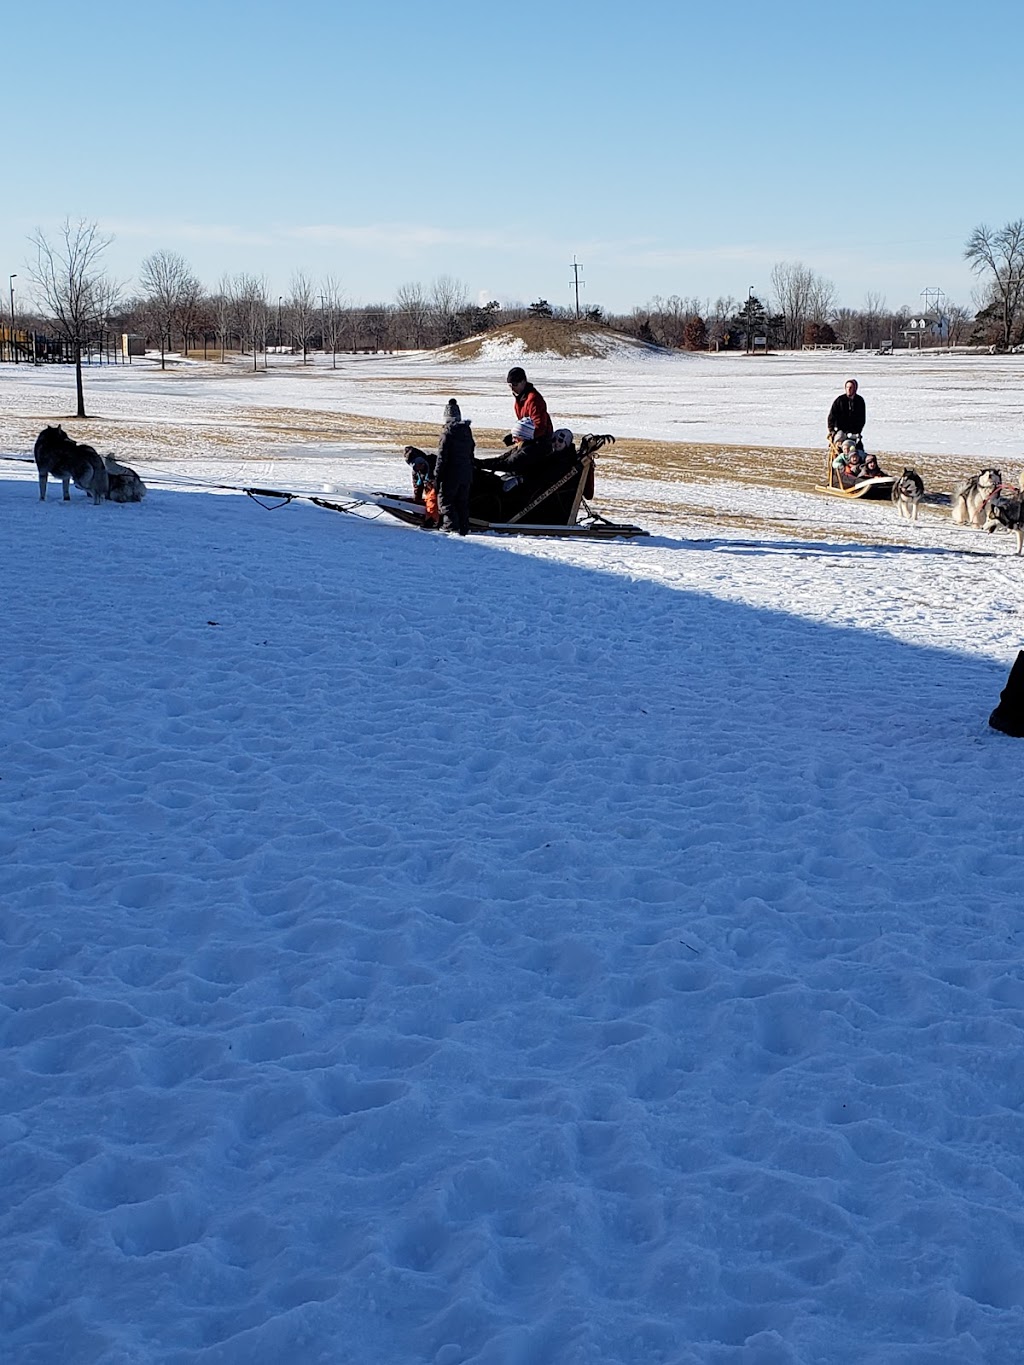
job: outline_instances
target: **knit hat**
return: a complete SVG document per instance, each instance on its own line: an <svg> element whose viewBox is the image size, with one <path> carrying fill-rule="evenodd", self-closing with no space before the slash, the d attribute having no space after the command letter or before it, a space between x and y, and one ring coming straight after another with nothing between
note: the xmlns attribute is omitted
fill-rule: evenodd
<svg viewBox="0 0 1024 1365"><path fill-rule="evenodd" d="M510 384L522 382L526 380L526 373L524 369L520 367L513 367L508 372L506 382Z"/></svg>
<svg viewBox="0 0 1024 1365"><path fill-rule="evenodd" d="M560 452L569 448L573 442L573 432L568 429L562 428L554 431L552 440L553 450L556 452Z"/></svg>
<svg viewBox="0 0 1024 1365"><path fill-rule="evenodd" d="M446 425L462 421L459 405L455 399L451 398L447 402L444 409L444 421Z"/></svg>
<svg viewBox="0 0 1024 1365"><path fill-rule="evenodd" d="M518 440L524 441L533 439L535 431L535 425L532 419L527 416L518 420L511 429L513 437Z"/></svg>

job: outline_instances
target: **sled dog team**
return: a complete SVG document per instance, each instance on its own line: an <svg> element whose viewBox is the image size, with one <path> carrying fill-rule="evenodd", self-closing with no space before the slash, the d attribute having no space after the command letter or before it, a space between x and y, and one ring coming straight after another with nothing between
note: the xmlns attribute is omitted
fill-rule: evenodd
<svg viewBox="0 0 1024 1365"><path fill-rule="evenodd" d="M1024 472L1018 486L1004 483L1000 469L989 467L956 484L950 497L951 519L954 524L992 532L1001 527L1013 531L1017 540L1017 555L1024 553ZM866 406L855 379L849 379L831 407L827 419L829 450L836 453L832 466L846 486L882 475L876 460L864 453L862 432L866 421ZM907 468L893 482L891 497L902 519L915 521L924 493L923 479L913 468Z"/></svg>
<svg viewBox="0 0 1024 1365"><path fill-rule="evenodd" d="M77 442L59 426L48 426L38 434L34 447L41 501L45 501L49 476L61 479L64 501L70 501L70 482L88 493L96 506L105 499L117 502L139 502L147 492L140 476L109 454L101 456L91 445ZM1000 469L989 466L954 486L950 499L951 519L954 524L992 532L1001 527L1016 533L1017 555L1024 553L1024 472L1019 486L1004 483ZM838 452L832 463L840 477L850 481L885 477L874 456L864 453L862 433L866 418L866 406L855 379L850 379L828 413L828 439L830 451ZM892 483L891 498L901 518L915 522L924 493L923 480L914 468L906 468ZM531 390L524 372L516 368L508 374L519 409L519 396L512 382L522 380L523 387ZM407 461L412 447L405 448Z"/></svg>

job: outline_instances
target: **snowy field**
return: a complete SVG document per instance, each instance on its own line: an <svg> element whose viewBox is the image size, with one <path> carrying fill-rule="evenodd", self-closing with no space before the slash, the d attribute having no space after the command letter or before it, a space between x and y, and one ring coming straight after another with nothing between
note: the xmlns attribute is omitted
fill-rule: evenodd
<svg viewBox="0 0 1024 1365"><path fill-rule="evenodd" d="M1024 1336L1024 973L1020 891L1024 748L986 725L1023 638L1021 561L1009 538L953 529L934 509L910 528L886 505L841 503L799 490L631 481L621 462L603 488L611 502L656 505L650 540L602 545L444 537L296 503L270 513L241 495L200 495L169 478L404 487L395 434L356 440L338 414L435 426L451 393L482 429L508 425L507 353L460 366L431 357L368 357L255 375L231 367L107 368L86 373L92 431L153 483L142 505L39 502L33 465L0 463L0 554L5 582L0 794L0 1359L38 1365L1011 1365ZM1022 357L526 360L560 423L640 438L815 447L847 372L860 378L878 450L1021 468ZM72 406L71 372L0 366L0 455L26 457L36 431Z"/></svg>

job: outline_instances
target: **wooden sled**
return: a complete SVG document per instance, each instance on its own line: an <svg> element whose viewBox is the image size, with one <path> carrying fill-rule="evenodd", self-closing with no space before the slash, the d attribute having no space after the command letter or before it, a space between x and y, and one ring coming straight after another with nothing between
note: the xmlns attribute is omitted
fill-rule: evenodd
<svg viewBox="0 0 1024 1365"><path fill-rule="evenodd" d="M592 474L594 461L592 455L575 453L563 459L555 455L548 460L543 478L529 480L510 492L504 489L501 475L482 469L476 471L470 502L470 531L502 534L594 539L635 538L645 537L650 533L635 525L614 523L594 512L586 503L584 494ZM423 526L425 509L411 497L392 494L376 493L360 496L390 515L411 525Z"/></svg>
<svg viewBox="0 0 1024 1365"><path fill-rule="evenodd" d="M891 500L892 489L896 481L895 476L886 475L850 481L844 484L842 477L831 462L842 452L830 439L826 460L825 479L823 483L814 485L814 491L847 499Z"/></svg>

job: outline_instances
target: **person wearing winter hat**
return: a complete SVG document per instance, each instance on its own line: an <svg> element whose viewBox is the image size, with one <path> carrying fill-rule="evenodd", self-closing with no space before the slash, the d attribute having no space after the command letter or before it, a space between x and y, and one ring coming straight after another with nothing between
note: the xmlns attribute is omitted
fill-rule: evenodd
<svg viewBox="0 0 1024 1365"><path fill-rule="evenodd" d="M535 436L535 428L533 418L523 416L516 421L510 434L505 438L505 443L511 447L506 453L497 457L477 461L477 468L493 471L506 471L509 477L503 481L504 490L508 492L539 471L548 458L550 451L546 454L539 448Z"/></svg>
<svg viewBox="0 0 1024 1365"><path fill-rule="evenodd" d="M420 449L413 446L405 446L404 451L405 462L410 466L412 480L414 501L418 504L424 503L424 492L428 483L433 484L436 455L429 455Z"/></svg>
<svg viewBox="0 0 1024 1365"><path fill-rule="evenodd" d="M507 376L507 382L513 394L516 419L527 417L533 421L534 427L533 441L538 455L550 454L552 446L553 426L545 401L542 396L527 378L525 370L521 367L517 366L510 369ZM511 444L507 437L505 444Z"/></svg>
<svg viewBox="0 0 1024 1365"><path fill-rule="evenodd" d="M463 419L457 401L453 398L446 403L444 411L444 424L439 442L434 474L442 520L443 529L465 535L469 532L469 500L473 473L475 444L469 421Z"/></svg>

